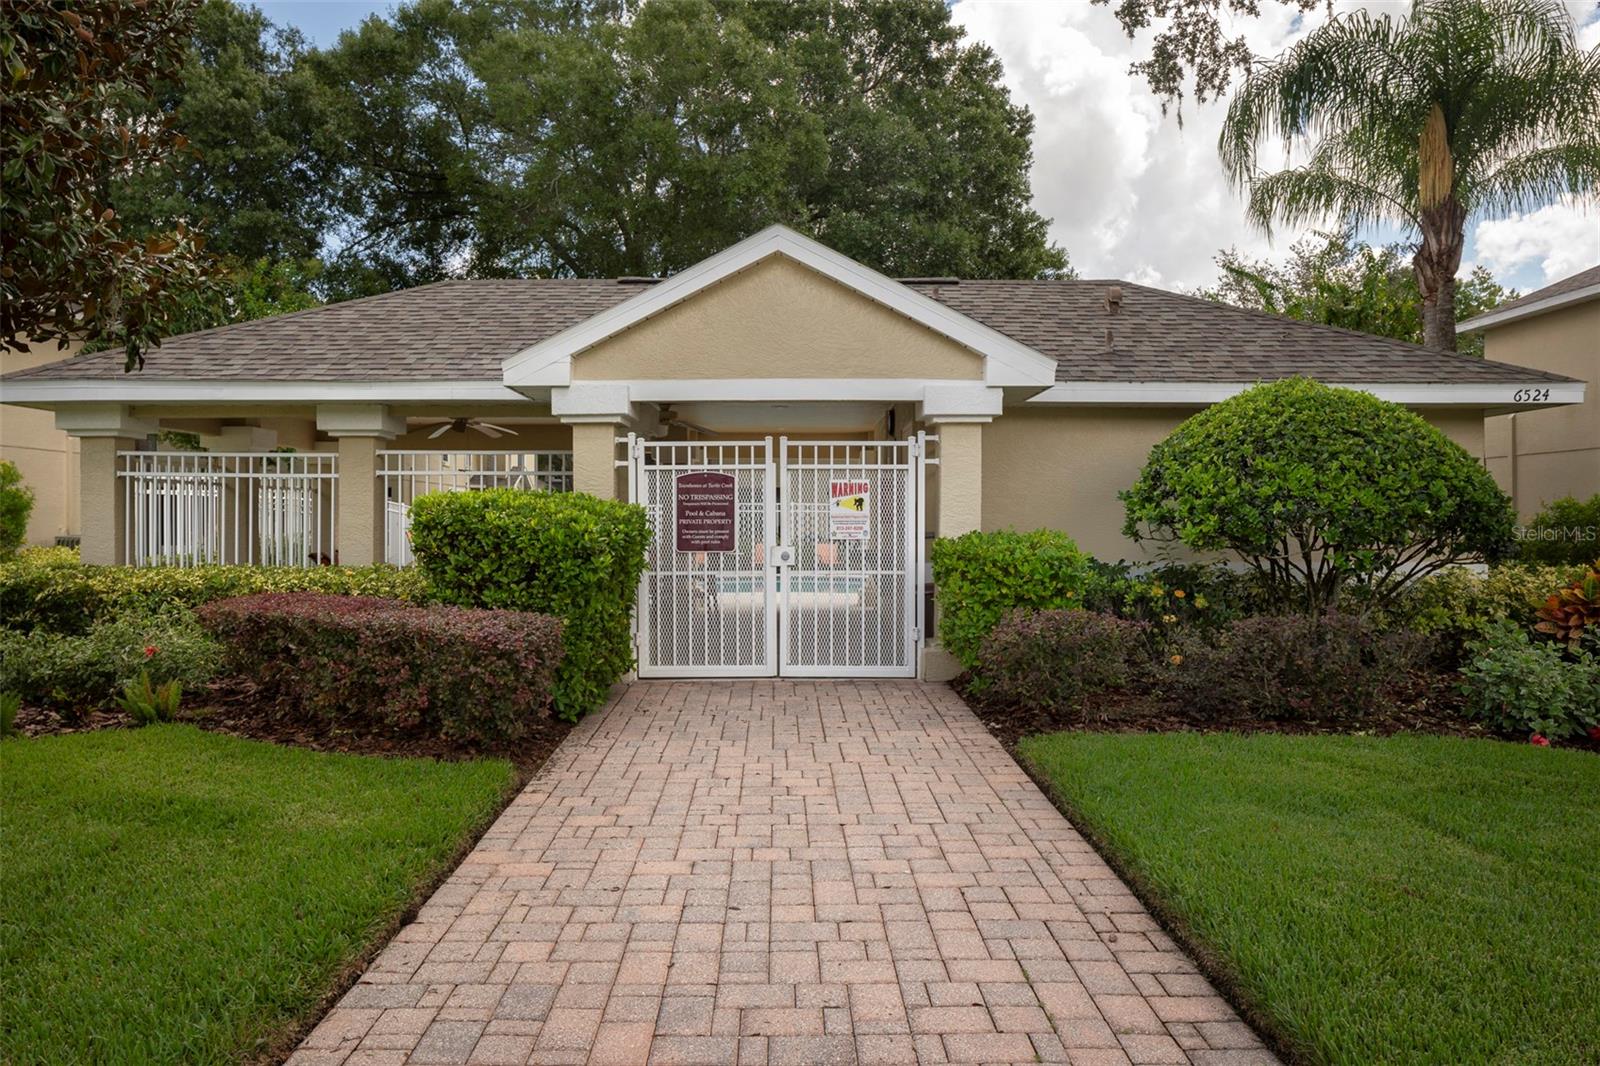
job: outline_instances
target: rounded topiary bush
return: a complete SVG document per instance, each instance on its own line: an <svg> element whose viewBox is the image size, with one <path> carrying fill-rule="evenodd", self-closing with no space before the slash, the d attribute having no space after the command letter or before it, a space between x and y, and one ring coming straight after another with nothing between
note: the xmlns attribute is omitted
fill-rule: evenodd
<svg viewBox="0 0 1600 1066"><path fill-rule="evenodd" d="M1375 604L1388 601L1418 577L1459 561L1498 558L1510 549L1515 521L1511 502L1477 460L1414 412L1364 393L1294 378L1255 387L1189 418L1153 450L1135 485L1121 495L1126 505L1125 534L1176 540L1198 552L1234 552L1257 571L1283 603L1318 612L1333 604L1346 586L1361 586Z"/></svg>

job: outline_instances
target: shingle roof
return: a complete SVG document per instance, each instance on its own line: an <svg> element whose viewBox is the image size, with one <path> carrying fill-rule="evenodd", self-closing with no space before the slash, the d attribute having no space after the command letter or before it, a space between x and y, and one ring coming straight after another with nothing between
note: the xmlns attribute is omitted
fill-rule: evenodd
<svg viewBox="0 0 1600 1066"><path fill-rule="evenodd" d="M1569 380L1558 375L1429 350L1402 342L1235 308L1139 285L1110 281L917 281L910 287L1056 360L1058 381L1246 382L1302 374L1333 382L1454 384ZM502 359L638 294L643 286L631 280L577 279L444 281L443 282L172 338L148 354L141 379L244 381L500 381ZM123 353L112 350L18 371L5 380L122 379ZM1106 310L1106 289L1113 284L1122 287L1121 311L1113 315Z"/></svg>
<svg viewBox="0 0 1600 1066"><path fill-rule="evenodd" d="M1480 323L1491 324L1525 317L1514 313L1551 299L1577 293L1581 290L1600 286L1600 265L1596 265L1515 299L1500 304L1486 312L1459 324L1458 330L1472 331L1481 328Z"/></svg>
<svg viewBox="0 0 1600 1066"><path fill-rule="evenodd" d="M1497 312L1515 309L1542 300L1594 285L1600 284L1600 265L1596 265L1513 300L1497 305L1493 310Z"/></svg>

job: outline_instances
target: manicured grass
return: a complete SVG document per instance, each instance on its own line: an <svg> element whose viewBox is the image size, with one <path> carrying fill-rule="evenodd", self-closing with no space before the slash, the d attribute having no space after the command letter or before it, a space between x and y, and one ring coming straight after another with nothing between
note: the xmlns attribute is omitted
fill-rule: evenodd
<svg viewBox="0 0 1600 1066"><path fill-rule="evenodd" d="M304 1022L343 971L402 911L420 886L436 876L499 806L514 777L509 763L494 761L451 763L322 754L171 726L7 741L0 745L0 1058L12 1062L235 1062L260 1054Z"/></svg>
<svg viewBox="0 0 1600 1066"><path fill-rule="evenodd" d="M1587 753L1460 739L1201 735L1056 734L1024 740L1022 754L1051 782L1070 814L1219 967L1242 1001L1304 1061L1316 1063L1600 1063L1600 759Z"/></svg>

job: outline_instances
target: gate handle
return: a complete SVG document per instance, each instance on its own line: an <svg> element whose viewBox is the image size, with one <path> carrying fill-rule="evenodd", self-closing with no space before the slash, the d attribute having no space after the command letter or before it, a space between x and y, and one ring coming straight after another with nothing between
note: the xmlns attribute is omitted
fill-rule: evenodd
<svg viewBox="0 0 1600 1066"><path fill-rule="evenodd" d="M797 553L793 545L778 545L773 548L772 560L774 567L793 566L797 561Z"/></svg>

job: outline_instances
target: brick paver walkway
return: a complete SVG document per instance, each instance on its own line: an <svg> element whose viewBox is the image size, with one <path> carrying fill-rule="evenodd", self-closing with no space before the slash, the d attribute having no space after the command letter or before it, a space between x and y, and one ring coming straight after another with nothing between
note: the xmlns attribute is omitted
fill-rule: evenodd
<svg viewBox="0 0 1600 1066"><path fill-rule="evenodd" d="M641 682L574 731L464 862L290 1059L292 1066L421 1063L994 1063L1010 1062L1259 1064L1276 1061L949 688L912 682L764 682Z"/></svg>

